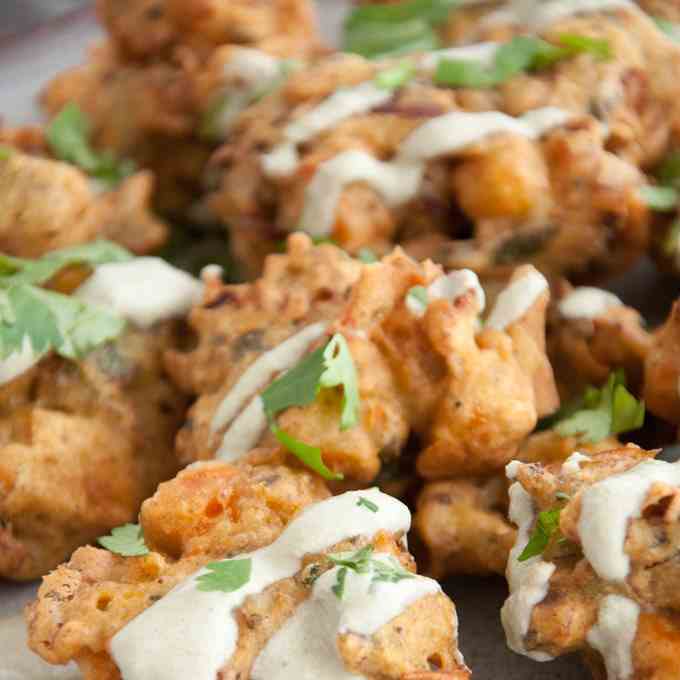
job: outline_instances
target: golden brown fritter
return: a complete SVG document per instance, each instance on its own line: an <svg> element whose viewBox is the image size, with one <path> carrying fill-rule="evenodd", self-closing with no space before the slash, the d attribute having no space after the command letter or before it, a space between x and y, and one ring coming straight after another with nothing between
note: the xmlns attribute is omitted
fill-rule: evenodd
<svg viewBox="0 0 680 680"><path fill-rule="evenodd" d="M163 352L175 344L173 326L166 324L146 331L129 328L119 339L96 349L78 363L51 355L0 389L0 577L18 580L34 579L55 567L78 547L134 518L142 501L153 493L159 482L172 476L179 467L173 449L174 436L183 417L186 402L164 373L161 359Z"/></svg>
<svg viewBox="0 0 680 680"><path fill-rule="evenodd" d="M612 371L624 368L628 386L635 395L641 393L645 360L652 346L652 337L644 325L644 320L638 311L623 304L611 294L599 289L585 288L574 288L562 280L556 287L556 297L549 310L546 334L548 352L562 398L566 401L579 397L587 385L602 386Z"/></svg>
<svg viewBox="0 0 680 680"><path fill-rule="evenodd" d="M556 410L558 403L551 369L545 355L544 332L547 287L506 329L483 328L478 332L480 307L472 272L456 272L450 282L431 261L420 265L397 250L376 264L362 265L331 245L313 246L307 236L298 233L289 239L289 254L268 257L264 277L252 284L221 286L217 280L209 281L204 303L193 311L189 321L199 335L197 349L187 354L169 353L166 364L180 386L199 395L178 438L178 451L184 461L211 458L217 454L236 457L243 454L230 452L232 424L256 392L225 422L214 420L221 403L239 387L239 380L255 361L271 361L266 353L317 321L328 323L326 330L308 352L337 332L345 338L357 370L361 405L358 426L341 431L339 415L341 392L327 389L309 406L290 408L278 416L279 426L299 440L321 449L326 466L345 475L346 483L367 484L375 479L383 464L399 458L410 434L418 436L423 449L417 461L419 475L434 479L463 474L485 474L500 470L535 426L537 418ZM421 315L409 307L409 291L416 286L460 286L460 280L467 282L450 298L433 299ZM530 267L518 269L512 282L541 276ZM274 436L265 430L255 444L275 446Z"/></svg>
<svg viewBox="0 0 680 680"><path fill-rule="evenodd" d="M512 593L501 614L511 646L520 653L553 656L583 651L597 678L670 680L677 676L677 656L669 653L677 644L680 619L677 595L672 584L677 580L678 512L680 494L678 465L651 460L655 454L630 446L588 457L571 466L520 464L509 473L517 481L511 490L511 517L520 524L520 535L507 569ZM559 530L552 535L543 554L522 563L516 561L535 523L537 512L559 509Z"/></svg>
<svg viewBox="0 0 680 680"><path fill-rule="evenodd" d="M653 335L652 346L647 354L644 369L644 399L650 411L656 415L676 425L680 425L680 351L680 303L675 302L666 321Z"/></svg>
<svg viewBox="0 0 680 680"><path fill-rule="evenodd" d="M221 186L210 198L212 209L233 234L234 253L252 276L260 271L263 260L285 233L296 229L311 200L307 190L325 162L347 151L361 151L383 162L394 158L408 135L436 117L453 112L501 112L515 117L541 107L558 106L574 114L573 120L545 134L542 142L519 134L497 133L465 148L428 160L416 196L406 201L389 200L367 182L355 181L343 187L328 236L352 253L366 246L381 254L398 242L419 259L428 257L450 268L468 267L485 277L527 261L550 274L596 279L627 268L648 245L648 211L636 192L645 180L636 166L642 143L651 145L650 156L659 157L668 145L667 125L661 129L655 117L668 111L654 99L654 122L630 142L632 152L611 151L613 122L607 113L608 137L599 121L589 115L593 96L603 82L625 78L619 60L596 62L588 55L560 62L552 70L518 77L494 89L476 90L436 86L427 68L396 91L386 103L344 119L300 145L300 163L292 173L275 173L265 166L265 156L284 140L284 128L342 89L368 82L398 61L371 62L354 55L334 55L290 75L284 85L240 114L214 161L221 171ZM635 118L625 129L640 127L631 101L623 98L621 118ZM613 28L622 43L634 39Z"/></svg>
<svg viewBox="0 0 680 680"><path fill-rule="evenodd" d="M664 19L675 22L680 22L680 3L675 0L637 0L637 4L652 17L657 18Z"/></svg>
<svg viewBox="0 0 680 680"><path fill-rule="evenodd" d="M258 560L256 550L272 543L300 510L325 498L328 493L318 479L303 471L296 472L273 459L255 467L214 462L192 466L167 483L142 507L141 524L151 553L143 557L122 558L102 550L82 547L69 562L45 578L37 599L27 610L31 648L52 664L76 660L86 680L114 680L121 677L109 651L111 638L136 616L167 594L173 586L213 559L221 559L247 551ZM419 598L373 635L360 638L349 632L338 637L338 653L345 667L368 678L416 678L427 671L432 680L465 680L469 673L459 660L456 645L456 619L453 604L435 587L430 595ZM278 628L298 613L300 606L316 594L315 584L332 565L323 553L353 551L371 545L376 554L392 555L405 570L414 571L414 561L403 547L399 536L380 530L371 537L353 536L318 553L301 556L299 572L249 596L239 608L239 617L238 646L221 673L250 677L251 667Z"/></svg>

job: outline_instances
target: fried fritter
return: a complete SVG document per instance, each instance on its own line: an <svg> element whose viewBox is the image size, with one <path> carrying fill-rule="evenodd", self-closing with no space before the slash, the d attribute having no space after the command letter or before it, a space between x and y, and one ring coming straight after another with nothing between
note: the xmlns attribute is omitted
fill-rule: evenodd
<svg viewBox="0 0 680 680"><path fill-rule="evenodd" d="M376 490L350 493L324 501L327 492L316 478L271 461L254 467L216 462L194 465L160 488L158 494L144 504L140 521L151 552L144 557L122 558L94 548L81 548L68 563L44 579L37 601L28 609L31 648L53 664L75 659L87 680L146 677L192 667L193 677L238 676L245 678L276 678L283 672L351 672L371 679L421 677L464 680L470 676L456 647L457 625L454 607L434 581L413 575L414 563L400 540L409 523L406 506ZM230 591L207 593L197 588L210 560L237 557L252 564L248 577ZM212 634L194 636L187 615L198 624L209 626ZM166 629L153 639L137 632L148 624ZM184 591L192 601L182 615L178 609ZM347 566L336 565L326 556L341 553ZM171 553L165 553L168 529L180 541L170 540ZM375 504L375 511L362 507L360 499ZM174 645L174 635L182 635L182 644ZM395 574L394 580L377 576Z"/></svg>
<svg viewBox="0 0 680 680"><path fill-rule="evenodd" d="M510 557L507 572L511 594L501 613L511 649L541 661L576 651L583 651L597 678L670 680L678 675L677 647L679 614L677 592L672 584L677 582L678 519L677 512L680 489L680 465L653 460L654 453L631 446L591 456L573 456L564 465L512 464L507 471L512 480L510 517L519 527L518 539ZM545 541L529 543L529 559L518 561L536 527L537 516L543 518Z"/></svg>
<svg viewBox="0 0 680 680"><path fill-rule="evenodd" d="M357 426L342 430L339 416L341 391L324 390L311 405L286 409L278 418L279 427L300 441L321 449L326 466L345 475L345 483L366 485L375 479L383 464L400 457L410 435L419 437L423 449L417 461L418 473L427 478L488 473L502 469L534 426L538 417L553 412L559 405L550 367L545 355L544 324L548 294L546 281L531 267L519 268L479 332L478 326L484 300L475 276L469 270L444 276L440 268L427 261L421 266L398 250L381 262L363 265L332 245L313 246L309 238L299 233L289 239L289 254L269 257L263 278L250 285L226 286L209 279L205 301L191 313L190 322L200 338L194 352L167 354L168 369L181 386L199 396L178 436L178 449L184 461L218 457L235 460L257 445L276 446L263 416L258 415L259 394L277 374L298 362L305 354L339 333L344 337L356 367L361 405ZM408 293L419 286L429 289L430 303L421 308Z"/></svg>
<svg viewBox="0 0 680 680"><path fill-rule="evenodd" d="M115 241L136 253L146 253L161 246L167 237L167 227L149 210L154 178L147 172L139 172L122 181L115 189L104 189L74 166L46 157L42 132L35 130L6 132L0 138L18 144L2 148L6 151L0 158L0 250L5 253L30 258L44 254L52 250L104 238Z"/></svg>
<svg viewBox="0 0 680 680"><path fill-rule="evenodd" d="M130 327L119 339L97 349L78 363L51 355L18 377L0 387L0 577L21 580L35 579L68 558L73 550L135 517L141 502L152 494L159 482L172 476L179 467L173 452L173 439L185 412L186 401L168 379L162 367L162 353L175 344L173 327L167 325L145 330Z"/></svg>

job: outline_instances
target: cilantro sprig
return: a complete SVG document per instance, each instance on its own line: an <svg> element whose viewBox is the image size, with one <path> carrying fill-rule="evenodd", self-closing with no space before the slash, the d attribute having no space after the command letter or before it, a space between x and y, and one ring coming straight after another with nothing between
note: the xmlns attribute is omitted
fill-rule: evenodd
<svg viewBox="0 0 680 680"><path fill-rule="evenodd" d="M371 512L377 513L379 509L378 505L368 499L368 498L361 496L358 500L356 504L359 507L364 507Z"/></svg>
<svg viewBox="0 0 680 680"><path fill-rule="evenodd" d="M54 251L37 260L22 259L0 254L0 358L5 359L13 353L22 351L28 339L35 355L41 355L52 349L65 358L76 359L84 356L97 346L118 337L125 327L125 321L108 309L88 304L76 298L40 287L65 267L76 265L92 267L109 262L119 262L131 259L129 252L110 242L101 241L90 244Z"/></svg>
<svg viewBox="0 0 680 680"><path fill-rule="evenodd" d="M274 381L262 394L263 407L273 433L281 444L308 466L326 479L341 479L342 475L334 472L325 466L320 449L296 439L276 425L276 416L281 412L291 407L299 407L311 404L316 398L321 389L342 388L342 401L340 423L341 431L355 426L359 421L360 398L358 386L358 377L352 356L344 336L336 333L326 345L315 350L300 361L297 365Z"/></svg>
<svg viewBox="0 0 680 680"><path fill-rule="evenodd" d="M54 118L47 129L47 141L53 153L59 159L74 164L107 187L114 187L135 171L135 164L129 160L116 158L112 153L105 151L100 152L93 149L90 143L91 125L86 115L76 104L71 102L65 106Z"/></svg>
<svg viewBox="0 0 680 680"><path fill-rule="evenodd" d="M625 374L623 370L617 370L609 376L607 383L600 389L592 387L587 388L580 403L555 423L553 428L562 436L576 436L585 442L596 443L610 436L638 429L643 425L645 416L645 401L638 401L626 388Z"/></svg>
<svg viewBox="0 0 680 680"><path fill-rule="evenodd" d="M375 77L374 82L378 88L388 90L394 90L402 87L416 75L416 64L411 60L405 60L400 63L387 69L380 71Z"/></svg>
<svg viewBox="0 0 680 680"><path fill-rule="evenodd" d="M414 574L408 571L391 555L382 555L378 558L374 557L373 546L369 545L355 552L348 552L329 554L327 557L332 564L341 568L337 571L336 584L331 588L339 600L343 598L346 577L349 569L358 574L365 574L370 573L372 583L379 582L388 582L395 583L405 579L414 578Z"/></svg>
<svg viewBox="0 0 680 680"><path fill-rule="evenodd" d="M677 206L680 195L680 151L672 151L667 155L656 169L654 174L659 184L642 186L639 190L639 194L645 204L651 209L658 212L672 212Z"/></svg>
<svg viewBox="0 0 680 680"><path fill-rule="evenodd" d="M490 88L499 85L524 72L544 70L563 60L585 53L593 55L598 60L610 59L612 55L609 43L605 40L574 34L563 34L558 37L558 44L554 44L535 37L521 36L514 38L499 48L491 65L476 61L453 59L440 59L433 79L436 84L454 87L481 88Z"/></svg>
<svg viewBox="0 0 680 680"><path fill-rule="evenodd" d="M535 556L542 555L548 546L551 540L559 531L559 524L562 507L557 507L539 513L537 519L536 524L527 544L522 552L517 558L519 562L524 562Z"/></svg>
<svg viewBox="0 0 680 680"><path fill-rule="evenodd" d="M100 537L97 540L100 545L113 553L126 557L144 556L150 552L145 542L142 529L139 524L127 524L114 528L109 535Z"/></svg>
<svg viewBox="0 0 680 680"><path fill-rule="evenodd" d="M207 564L205 568L207 572L202 574L196 579L198 584L197 589L204 592L213 592L217 591L227 593L236 591L248 583L251 577L252 565L252 558L243 558L241 559L223 560Z"/></svg>

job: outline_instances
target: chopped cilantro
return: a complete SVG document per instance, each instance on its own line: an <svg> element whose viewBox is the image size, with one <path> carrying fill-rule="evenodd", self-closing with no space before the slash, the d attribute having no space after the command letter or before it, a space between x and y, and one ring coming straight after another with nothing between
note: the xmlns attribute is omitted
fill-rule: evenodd
<svg viewBox="0 0 680 680"><path fill-rule="evenodd" d="M363 248L358 251L357 257L362 263L367 264L371 264L379 261L375 254L371 249L367 248Z"/></svg>
<svg viewBox="0 0 680 680"><path fill-rule="evenodd" d="M639 193L643 201L650 209L660 212L670 212L676 209L679 196L678 189L672 186L660 186L648 185L640 188Z"/></svg>
<svg viewBox="0 0 680 680"><path fill-rule="evenodd" d="M344 595L345 584L346 578L348 571L347 567L342 567L338 570L337 575L336 583L332 587L332 591L338 599L342 599Z"/></svg>
<svg viewBox="0 0 680 680"><path fill-rule="evenodd" d="M132 257L125 250L111 243L102 241L52 252L38 260L29 260L0 255L0 358L6 358L13 353L21 351L27 337L35 354L41 355L52 349L62 356L73 359L82 357L97 346L117 337L125 328L125 321L105 308L88 304L73 297L38 287L65 267L80 264L90 266L111 262L125 261Z"/></svg>
<svg viewBox="0 0 680 680"><path fill-rule="evenodd" d="M558 62L582 53L592 54L595 58L602 60L611 58L611 51L607 41L574 34L564 34L558 37L559 44L556 45L534 37L521 36L514 38L499 48L491 65L468 60L444 59L439 61L434 78L434 83L453 87L488 88L496 86L523 72L542 70L551 67Z"/></svg>
<svg viewBox="0 0 680 680"><path fill-rule="evenodd" d="M240 559L224 560L210 563L205 566L207 573L203 573L196 579L198 584L197 589L204 592L212 592L216 591L228 593L239 589L249 582L251 574L252 562L251 558Z"/></svg>
<svg viewBox="0 0 680 680"><path fill-rule="evenodd" d="M423 311L427 308L429 301L428 293L426 288L422 286L415 286L410 288L406 297L407 304L412 311L419 310Z"/></svg>
<svg viewBox="0 0 680 680"><path fill-rule="evenodd" d="M74 164L99 181L107 187L112 187L134 172L135 168L134 163L128 160L117 159L111 153L95 151L90 144L91 127L86 115L75 103L68 103L51 122L47 130L47 141L53 153L59 159Z"/></svg>
<svg viewBox="0 0 680 680"><path fill-rule="evenodd" d="M577 409L557 422L554 428L561 436L578 436L582 441L596 443L611 435L615 435L638 429L643 425L645 414L645 406L643 401L639 401L626 389L625 376L621 369L610 375L606 385L600 389L591 387L586 390L580 405Z"/></svg>
<svg viewBox="0 0 680 680"><path fill-rule="evenodd" d="M366 508L370 511L374 513L378 512L379 508L377 504L374 503L368 499L362 496L359 499L356 504L357 506Z"/></svg>
<svg viewBox="0 0 680 680"><path fill-rule="evenodd" d="M413 78L416 72L416 67L414 62L410 60L406 60L392 67L379 72L375 78L375 83L378 88L388 90L394 90L404 86L407 82Z"/></svg>
<svg viewBox="0 0 680 680"><path fill-rule="evenodd" d="M14 152L13 148L5 145L0 145L0 160L8 160L12 156Z"/></svg>
<svg viewBox="0 0 680 680"><path fill-rule="evenodd" d="M306 464L327 479L341 479L342 475L331 472L323 463L321 450L296 439L276 425L275 419L278 414L288 408L310 405L315 399L320 389L342 387L343 391L340 427L344 430L355 426L359 419L360 398L356 368L345 338L340 334L335 334L327 344L304 357L300 363L271 383L261 396L265 413L269 421L272 430L279 442Z"/></svg>
<svg viewBox="0 0 680 680"><path fill-rule="evenodd" d="M110 535L98 538L98 542L101 546L114 553L125 557L142 556L149 554L149 550L145 543L142 529L139 524L125 524L112 530Z"/></svg>
<svg viewBox="0 0 680 680"><path fill-rule="evenodd" d="M549 544L551 539L559 530L559 524L561 508L555 508L539 513L533 533L532 533L526 546L517 559L521 562L542 554Z"/></svg>
<svg viewBox="0 0 680 680"><path fill-rule="evenodd" d="M666 34L669 38L676 42L680 42L680 25L666 19L658 17L653 17L654 21L662 32Z"/></svg>

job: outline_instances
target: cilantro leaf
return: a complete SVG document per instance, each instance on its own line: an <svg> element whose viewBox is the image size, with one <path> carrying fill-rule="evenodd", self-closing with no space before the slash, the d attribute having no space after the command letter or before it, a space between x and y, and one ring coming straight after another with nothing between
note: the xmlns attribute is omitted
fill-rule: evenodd
<svg viewBox="0 0 680 680"><path fill-rule="evenodd" d="M29 339L34 352L39 355L53 349L60 355L70 359L80 358L99 345L117 337L125 327L125 321L105 308L86 304L78 299L29 285L18 284L1 293L2 299L0 325L0 357L4 359L23 348L25 336Z"/></svg>
<svg viewBox="0 0 680 680"><path fill-rule="evenodd" d="M320 387L331 388L342 386L343 390L343 395L341 421L341 429L345 430L355 426L359 419L360 399L357 374L353 359L345 338L340 334L335 334L325 348L323 353L325 369L319 380Z"/></svg>
<svg viewBox="0 0 680 680"><path fill-rule="evenodd" d="M343 474L335 472L331 470L324 464L321 449L317 447L311 446L301 441L296 439L273 423L271 427L273 433L277 439L284 447L298 458L306 465L325 479L330 480L338 480L343 479Z"/></svg>
<svg viewBox="0 0 680 680"><path fill-rule="evenodd" d="M406 60L398 64L385 70L379 72L374 79L376 86L381 89L390 90L395 90L403 86L415 76L416 71L416 67L414 62L410 60Z"/></svg>
<svg viewBox="0 0 680 680"><path fill-rule="evenodd" d="M7 160L12 156L14 152L13 148L8 146L0 145L0 161Z"/></svg>
<svg viewBox="0 0 680 680"><path fill-rule="evenodd" d="M68 103L55 117L47 128L47 141L53 153L59 159L74 164L108 187L114 186L134 172L135 166L131 161L116 159L111 153L95 151L90 144L91 127L86 115L75 103Z"/></svg>
<svg viewBox="0 0 680 680"><path fill-rule="evenodd" d="M671 186L660 186L649 185L641 187L638 191L643 201L650 209L660 212L670 212L675 210L678 202L679 194L677 189Z"/></svg>
<svg viewBox="0 0 680 680"><path fill-rule="evenodd" d="M600 389L588 388L584 395L581 407L559 421L554 428L561 436L578 436L585 442L595 443L609 436L639 429L644 422L645 412L644 402L636 400L625 387L625 373L621 369L611 374L605 386Z"/></svg>
<svg viewBox="0 0 680 680"><path fill-rule="evenodd" d="M305 406L310 404L315 400L319 387L320 380L325 370L325 360L324 355L325 347L320 347L310 354L303 358L301 362L271 383L261 395L265 412L270 420L282 411L294 406Z"/></svg>
<svg viewBox="0 0 680 680"><path fill-rule="evenodd" d="M237 559L217 561L207 564L205 568L207 572L200 575L196 580L198 584L197 589L204 592L212 592L216 591L228 593L238 590L249 582L251 576L252 566L252 562L251 558L245 558L241 559Z"/></svg>
<svg viewBox="0 0 680 680"><path fill-rule="evenodd" d="M341 567L337 573L337 578L336 583L332 587L332 591L338 599L342 599L344 595L345 584L346 578L348 571L347 567Z"/></svg>
<svg viewBox="0 0 680 680"><path fill-rule="evenodd" d="M658 17L653 17L654 22L655 22L660 30L664 33L671 39L676 42L680 42L680 26L672 21Z"/></svg>
<svg viewBox="0 0 680 680"><path fill-rule="evenodd" d="M327 555L328 559L336 566L345 566L359 573L365 573L370 567L370 561L373 551L373 545L368 545L355 552L348 552L336 553Z"/></svg>
<svg viewBox="0 0 680 680"><path fill-rule="evenodd" d="M407 294L407 298L411 298L416 303L426 309L429 301L428 293L426 288L422 286L415 286L410 288Z"/></svg>
<svg viewBox="0 0 680 680"><path fill-rule="evenodd" d="M362 263L367 264L371 264L379 261L375 254L371 249L367 248L361 248L358 253L357 257Z"/></svg>
<svg viewBox="0 0 680 680"><path fill-rule="evenodd" d="M377 504L374 503L368 499L362 496L357 502L356 505L360 507L366 507L370 511L374 513L378 512L379 508Z"/></svg>
<svg viewBox="0 0 680 680"><path fill-rule="evenodd" d="M453 87L488 88L497 86L524 72L542 70L553 66L560 61L584 53L589 53L599 60L609 59L612 55L608 41L575 34L564 34L558 37L559 44L555 45L538 38L523 36L518 36L501 46L497 51L492 65L468 60L444 59L439 61L434 77L434 83Z"/></svg>
<svg viewBox="0 0 680 680"><path fill-rule="evenodd" d="M94 242L65 248L49 252L39 259L33 260L17 258L6 255L0 253L0 288L22 283L27 284L41 284L46 282L62 269L69 266L81 264L91 266L114 262L121 262L131 260L133 256L125 249L112 242L104 240L99 240Z"/></svg>
<svg viewBox="0 0 680 680"><path fill-rule="evenodd" d="M381 4L368 4L360 6L353 10L344 23L346 28L369 22L385 22L398 23L414 19L420 19L432 24L440 23L446 19L449 12L460 4L460 0L406 0L401 2Z"/></svg>
<svg viewBox="0 0 680 680"><path fill-rule="evenodd" d="M680 187L680 151L672 151L667 155L656 169L654 173L660 184L664 186L671 186L676 188Z"/></svg>
<svg viewBox="0 0 680 680"><path fill-rule="evenodd" d="M139 524L125 524L125 525L112 529L110 535L101 537L97 539L98 543L109 551L119 555L127 557L142 556L149 554L149 550L145 543L142 529Z"/></svg>
<svg viewBox="0 0 680 680"><path fill-rule="evenodd" d="M523 562L531 558L542 554L549 544L551 539L559 530L559 525L560 515L562 508L556 508L541 512L539 512L536 525L525 548L519 556L518 561Z"/></svg>

